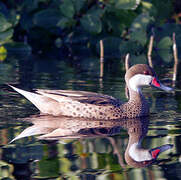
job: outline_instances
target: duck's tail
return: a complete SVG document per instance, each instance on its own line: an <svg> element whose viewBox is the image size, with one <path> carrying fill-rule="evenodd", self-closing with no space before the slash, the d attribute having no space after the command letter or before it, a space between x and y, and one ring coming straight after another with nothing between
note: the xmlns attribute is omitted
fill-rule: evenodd
<svg viewBox="0 0 181 180"><path fill-rule="evenodd" d="M17 88L9 84L7 85L22 95L35 105L42 113L50 114L54 114L53 110L53 106L54 107L58 105L58 102L48 97L44 96L40 94L27 91Z"/></svg>

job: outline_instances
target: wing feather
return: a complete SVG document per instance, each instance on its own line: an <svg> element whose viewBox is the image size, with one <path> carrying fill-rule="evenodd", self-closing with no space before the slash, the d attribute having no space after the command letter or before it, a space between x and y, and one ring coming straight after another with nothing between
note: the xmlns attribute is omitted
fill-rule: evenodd
<svg viewBox="0 0 181 180"><path fill-rule="evenodd" d="M97 105L110 105L117 104L119 100L118 100L111 96L105 95L98 93L89 92L85 91L81 91L63 90L43 90L37 89L36 91L37 93L42 95L53 99L60 102L67 101L76 101L80 103L94 104ZM119 103L121 103L120 101Z"/></svg>

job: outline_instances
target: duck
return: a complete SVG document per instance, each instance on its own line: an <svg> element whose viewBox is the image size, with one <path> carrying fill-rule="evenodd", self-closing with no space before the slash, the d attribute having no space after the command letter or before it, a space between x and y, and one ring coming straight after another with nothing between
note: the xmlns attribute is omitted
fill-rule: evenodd
<svg viewBox="0 0 181 180"><path fill-rule="evenodd" d="M142 141L146 136L148 131L149 119L148 117L137 118L133 119L129 119L109 120L111 121L103 120L96 120L63 116L39 115L37 114L20 120L26 122L31 122L32 125L23 130L20 134L13 139L9 144L13 142L26 137L35 136L39 140L57 141L62 144L68 143L75 139L84 139L101 137L102 138L106 138L111 145L113 149L114 154L119 158L123 159L123 154L120 153L118 146L120 136L115 142L114 135L118 135L125 129L128 133L128 142L124 153L124 157L125 161L129 166L139 168L148 166L156 162L158 158L158 156L164 152L173 148L173 144L165 144L152 148L147 149L142 146ZM125 167L122 161L119 161L120 165Z"/></svg>
<svg viewBox="0 0 181 180"><path fill-rule="evenodd" d="M125 161L129 166L137 168L141 168L149 166L155 163L156 163L158 156L164 152L173 148L173 144L164 144L160 146L148 149L142 147L142 142L146 135L147 135L149 122L149 118L147 117L143 117L141 118L132 119L128 119L125 121L125 125L124 125L127 130L129 137L128 143L125 151L124 158L125 156Z"/></svg>
<svg viewBox="0 0 181 180"><path fill-rule="evenodd" d="M115 98L111 96L93 92L82 91L64 90L53 90L37 89L33 92L26 91L13 86L9 84L8 85L16 91L22 95L30 101L39 109L42 114L47 114L55 116L64 116L85 118L110 120L111 119L121 119L143 117L149 115L149 108L148 103L141 91L143 86L153 86L168 92L173 90L173 89L162 84L158 79L154 70L149 65L145 64L137 64L130 67L127 71L125 75L125 79L126 85L128 89L129 99L127 102L123 102L119 99Z"/></svg>

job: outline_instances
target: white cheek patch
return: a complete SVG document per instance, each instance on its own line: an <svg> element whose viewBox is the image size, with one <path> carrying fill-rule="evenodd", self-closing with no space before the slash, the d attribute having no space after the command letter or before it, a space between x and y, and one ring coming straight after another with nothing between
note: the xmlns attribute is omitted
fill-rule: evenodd
<svg viewBox="0 0 181 180"><path fill-rule="evenodd" d="M147 161L149 161L153 159L151 155L148 150L144 149L140 149L138 144L137 143L133 143L135 144L132 144L129 150L129 156L134 160L138 162Z"/></svg>
<svg viewBox="0 0 181 180"><path fill-rule="evenodd" d="M153 77L150 75L136 74L138 75L134 75L129 81L129 85L132 90L138 92L140 92L140 88L143 86L149 86L152 81Z"/></svg>

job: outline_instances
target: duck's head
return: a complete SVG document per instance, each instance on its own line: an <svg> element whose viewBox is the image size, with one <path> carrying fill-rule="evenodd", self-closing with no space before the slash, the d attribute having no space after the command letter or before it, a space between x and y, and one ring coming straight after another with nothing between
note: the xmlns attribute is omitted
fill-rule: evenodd
<svg viewBox="0 0 181 180"><path fill-rule="evenodd" d="M157 159L160 154L174 147L173 146L172 144L165 144L158 147L147 149L143 148L141 144L142 144L142 141L145 137L147 133L148 129L149 122L149 118L145 117L141 118L131 119L126 119L126 127L128 131L129 137L128 144L125 153L125 160L129 166L136 167L144 167L158 162Z"/></svg>
<svg viewBox="0 0 181 180"><path fill-rule="evenodd" d="M149 150L150 149L144 149L138 146L141 146L136 143L135 143L130 146L129 150L126 151L125 155L125 159L128 164L129 165L135 167L144 167L152 164L155 163L160 153L161 153L174 147L170 144L166 144L159 147L154 148Z"/></svg>
<svg viewBox="0 0 181 180"><path fill-rule="evenodd" d="M127 85L130 89L134 91L139 92L141 87L144 86L152 86L156 87L165 91L172 91L172 88L166 86L161 83L158 79L154 70L149 66L145 64L139 64L132 66L126 73L125 78Z"/></svg>

